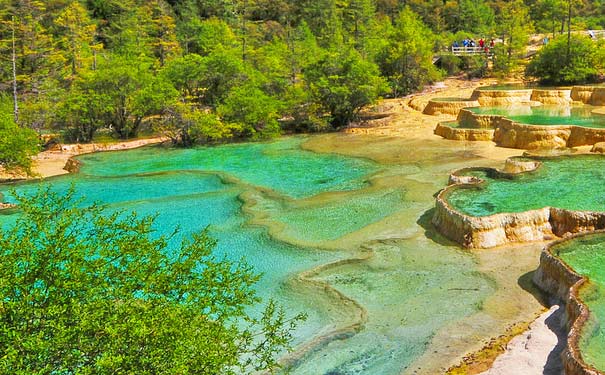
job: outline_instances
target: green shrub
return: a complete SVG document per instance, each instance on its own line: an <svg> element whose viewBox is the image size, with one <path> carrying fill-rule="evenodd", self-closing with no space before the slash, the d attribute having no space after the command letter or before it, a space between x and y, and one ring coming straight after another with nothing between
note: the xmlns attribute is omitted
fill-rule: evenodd
<svg viewBox="0 0 605 375"><path fill-rule="evenodd" d="M596 81L603 66L603 60L598 56L602 53L600 45L586 36L576 35L571 35L571 42L568 47L567 35L563 35L553 40L540 51L530 63L526 70L526 75L537 78L540 82L550 84L574 84L592 82Z"/></svg>

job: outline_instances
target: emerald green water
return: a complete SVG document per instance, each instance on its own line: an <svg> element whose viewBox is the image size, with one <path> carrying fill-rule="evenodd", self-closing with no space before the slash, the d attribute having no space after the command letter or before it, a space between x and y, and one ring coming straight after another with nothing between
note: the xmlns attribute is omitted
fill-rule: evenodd
<svg viewBox="0 0 605 375"><path fill-rule="evenodd" d="M486 183L472 188L452 190L447 199L452 206L463 213L474 216L486 216L498 213L513 212L520 212L549 206L573 210L605 211L605 185L601 182L605 180L605 158L597 155L585 155L583 156L564 156L554 159L545 159L542 166L535 171L517 175L511 179L501 179L485 178Z"/></svg>
<svg viewBox="0 0 605 375"><path fill-rule="evenodd" d="M481 115L500 115L517 122L525 124L545 126L554 125L574 125L593 128L605 128L605 115L591 113L596 107L586 105L578 106L558 106L552 105L532 106L516 105L508 107L475 107L469 108L472 112Z"/></svg>
<svg viewBox="0 0 605 375"><path fill-rule="evenodd" d="M438 142L392 144L382 141L362 146L344 145L350 138L338 138L331 150L342 151L378 146L399 161L381 164L362 158L304 151L300 145L309 139L293 137L267 143L242 144L184 150L155 147L82 156L83 166L80 173L46 180L55 190L64 191L74 184L77 192L89 202L98 201L107 204L110 210L134 210L143 215L158 213L156 224L158 234L169 233L179 225L182 237L209 226L210 234L218 239L217 255L235 259L245 258L263 277L257 286L258 294L265 299L274 297L291 315L304 310L310 318L295 331L295 345L304 344L351 324L359 324L359 308L350 301L354 300L368 313L361 329L319 346L297 361L291 370L292 374L397 374L422 367L426 373L434 373L434 366L453 360L436 355L431 361L416 363L422 356L435 354L442 346L431 341L434 336L463 319L473 317L489 326L494 325L489 314L479 314L483 303L496 289L494 281L477 270L476 258L453 245L434 242L417 222L434 204L433 195L445 182L449 170L479 158L454 144L450 151ZM336 261L342 262L319 271L311 278L327 283L345 295L345 300L321 286L299 280L300 273ZM13 187L23 194L36 188L37 182L0 187L6 201L12 201L8 190ZM5 225L13 220L16 214L3 214L0 219ZM453 351L450 356L464 355L468 349L460 345L459 352ZM466 339L459 339L459 345L476 341L476 335Z"/></svg>
<svg viewBox="0 0 605 375"><path fill-rule="evenodd" d="M587 305L590 311L591 317L581 334L580 347L583 359L589 364L600 370L605 371L605 242L605 235L599 234L580 237L554 247L553 252L574 269L578 273L589 278L591 284L582 288L580 292L580 297Z"/></svg>

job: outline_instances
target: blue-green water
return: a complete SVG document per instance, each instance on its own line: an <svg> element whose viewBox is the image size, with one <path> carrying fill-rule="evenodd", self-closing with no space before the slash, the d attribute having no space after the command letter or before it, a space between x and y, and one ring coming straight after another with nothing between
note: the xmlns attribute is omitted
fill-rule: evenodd
<svg viewBox="0 0 605 375"><path fill-rule="evenodd" d="M545 159L542 166L534 172L520 174L511 179L501 178L485 178L486 184L471 188L454 189L447 197L448 202L458 210L472 216L486 216L499 213L510 212L519 212L546 207L555 207L573 210L605 211L605 186L602 182L605 178L605 158L598 155L588 155L584 156L564 156L554 159Z"/></svg>
<svg viewBox="0 0 605 375"><path fill-rule="evenodd" d="M432 195L442 183L436 176L446 176L445 171L473 156L462 149L445 152L442 146L423 143L429 153L421 156L408 147L385 147L400 158L402 149L412 153L398 164L379 164L366 159L305 151L299 147L307 139L294 137L267 143L243 144L185 150L152 147L129 151L93 154L79 157L84 164L79 174L46 180L55 190L64 191L74 184L76 191L89 202L98 201L108 205L110 210L134 210L143 215L158 214L155 225L159 234L170 233L178 225L182 237L209 226L210 234L218 239L217 255L234 259L244 257L263 277L257 286L258 294L265 299L274 297L291 315L304 310L310 317L295 333L296 345L356 322L360 311L348 300L343 300L321 286L303 283L297 278L301 272L336 261L374 254L367 260L346 262L319 272L314 278L328 283L364 307L369 317L362 330L348 339L333 341L313 351L292 369L293 374L400 374L431 347L431 339L440 330L480 311L482 301L496 289L490 279L476 270L475 259L452 246L443 246L426 237L415 221L434 204ZM37 182L13 186L21 193L36 189ZM3 186L1 190L10 202L9 186ZM10 222L15 215L3 215L1 221Z"/></svg>
<svg viewBox="0 0 605 375"><path fill-rule="evenodd" d="M605 115L597 114L593 113L594 107L586 105L576 106L558 106L554 105L532 106L516 105L514 106L490 107L473 107L468 109L474 113L484 115L500 115L517 122L525 124L545 126L560 125L574 125L595 128L605 128Z"/></svg>
<svg viewBox="0 0 605 375"><path fill-rule="evenodd" d="M583 236L561 244L553 248L553 252L562 259L578 273L589 278L590 284L580 289L580 297L589 307L591 317L581 334L580 349L584 360L601 371L605 371L605 234Z"/></svg>

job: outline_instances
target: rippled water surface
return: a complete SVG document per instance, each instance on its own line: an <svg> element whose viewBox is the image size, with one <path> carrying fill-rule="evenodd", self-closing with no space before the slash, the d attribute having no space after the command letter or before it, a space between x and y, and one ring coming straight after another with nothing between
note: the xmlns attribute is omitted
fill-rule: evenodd
<svg viewBox="0 0 605 375"><path fill-rule="evenodd" d="M316 343L306 355L296 354L290 371L295 374L398 374L402 372L437 373L477 346L480 340L499 334L503 324L519 317L519 311L499 308L508 301L526 298L527 293L518 288L515 275L510 281L514 288L503 289L492 277L499 277L473 255L439 237L429 224L434 201L433 194L446 184L449 170L478 163L495 164L476 155L474 148L439 140L426 141L333 135L305 138L292 137L266 143L252 143L182 150L153 147L129 151L91 154L79 158L84 164L79 174L50 179L45 182L62 191L72 185L88 202L99 201L108 205L110 210L135 210L142 214L158 214L156 225L158 233L170 233L178 225L183 236L207 227L219 242L216 252L232 259L244 257L263 277L256 289L263 298L276 298L292 315L303 310L310 318L295 332L296 344ZM36 182L14 186L22 193L35 188ZM9 186L1 188L10 202ZM506 296L512 289L522 297ZM447 345L435 337L446 337Z"/></svg>

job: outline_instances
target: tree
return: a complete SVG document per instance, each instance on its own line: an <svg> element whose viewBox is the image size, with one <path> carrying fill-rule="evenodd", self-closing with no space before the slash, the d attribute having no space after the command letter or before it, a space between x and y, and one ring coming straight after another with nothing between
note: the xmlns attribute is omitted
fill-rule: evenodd
<svg viewBox="0 0 605 375"><path fill-rule="evenodd" d="M329 122L336 128L347 125L356 118L359 110L365 106L373 103L381 95L387 91L386 81L379 75L378 67L373 63L365 60L354 50L347 50L342 52L326 54L322 59L306 68L304 74L305 83L314 102L318 104L323 112L328 113L330 117Z"/></svg>
<svg viewBox="0 0 605 375"><path fill-rule="evenodd" d="M260 302L252 287L259 278L247 264L217 258L211 253L216 242L204 231L184 240L177 246L170 247L171 236L155 236L152 228L154 219L121 212L110 213L98 205L86 206L74 198L74 189L62 196L48 188L41 188L29 196L14 194L21 213L15 224L0 231L0 357L0 372L13 374L136 373L161 374L224 374L247 373L276 368L276 354L290 345L292 328L305 316L297 315L288 320L283 310L270 300L260 319L251 317L244 308Z"/></svg>
<svg viewBox="0 0 605 375"><path fill-rule="evenodd" d="M506 45L506 51L497 50L496 59L494 65L499 71L508 72L515 64L515 60L522 58L526 48L530 33L533 29L531 19L529 15L529 10L521 0L508 1L502 8L497 23L497 31L502 37ZM501 52L505 52L504 56Z"/></svg>
<svg viewBox="0 0 605 375"><path fill-rule="evenodd" d="M162 76L152 74L152 61L141 57L135 59L131 57L113 56L111 58L101 63L98 70L92 71L85 79L85 87L104 101L103 105L112 110L109 121L115 134L121 139L125 139L136 136L145 117L161 114L164 109L176 101L178 97L178 93L171 83Z"/></svg>
<svg viewBox="0 0 605 375"><path fill-rule="evenodd" d="M203 144L222 141L232 138L234 134L241 131L241 127L223 123L215 113L207 112L194 107L188 104L177 102L172 106L168 107L163 114L160 122L154 128L163 135L169 138L173 144L188 147L199 144Z"/></svg>
<svg viewBox="0 0 605 375"><path fill-rule="evenodd" d="M555 38L558 29L559 33L563 33L565 21L567 15L566 2L565 0L538 0L532 10L532 18L536 23L538 31L548 32L552 33L552 38Z"/></svg>
<svg viewBox="0 0 605 375"><path fill-rule="evenodd" d="M31 175L32 162L31 157L35 155L39 151L37 134L31 129L19 127L14 121L11 108L12 106L11 99L4 95L0 95L0 166L9 171L24 172Z"/></svg>
<svg viewBox="0 0 605 375"><path fill-rule="evenodd" d="M111 116L115 110L111 103L111 97L106 93L100 92L88 87L85 82L78 82L65 97L60 106L58 112L60 120L60 129L64 131L64 138L70 142L91 142L98 129L108 124L111 120Z"/></svg>
<svg viewBox="0 0 605 375"><path fill-rule="evenodd" d="M444 5L444 16L448 29L454 32L463 31L478 34L485 34L490 33L494 25L494 10L482 0L448 0Z"/></svg>
<svg viewBox="0 0 605 375"><path fill-rule="evenodd" d="M257 139L273 137L279 135L280 129L278 119L282 104L279 100L269 96L259 89L251 84L247 84L232 90L221 105L217 107L217 112L224 122L228 123L235 128L239 129L239 136L248 138L249 137Z"/></svg>
<svg viewBox="0 0 605 375"><path fill-rule="evenodd" d="M591 82L595 81L598 77L600 70L603 69L603 61L599 56L600 49L596 43L586 36L576 35L571 34L571 38L569 59L565 58L568 47L568 43L567 36L560 36L552 41L541 50L537 54L527 67L526 74L536 78L544 83L553 84L573 84Z"/></svg>
<svg viewBox="0 0 605 375"><path fill-rule="evenodd" d="M234 51L220 50L216 50L203 59L203 67L201 84L204 90L202 100L203 104L209 105L215 107L224 100L230 91L234 88L241 85L248 80L249 76L248 72L240 57L235 54Z"/></svg>
<svg viewBox="0 0 605 375"><path fill-rule="evenodd" d="M72 1L59 15L55 21L55 25L60 29L56 32L61 36L60 41L61 46L66 52L66 60L71 68L71 74L75 76L82 63L83 57L83 52L88 52L89 56L91 55L94 35L96 31L96 27L89 18L85 8L78 1Z"/></svg>
<svg viewBox="0 0 605 375"><path fill-rule="evenodd" d="M406 7L399 15L393 28L388 37L388 42L378 54L376 58L383 74L388 79L394 95L406 95L439 78L440 74L432 63L434 39L434 35L422 22L417 15Z"/></svg>

